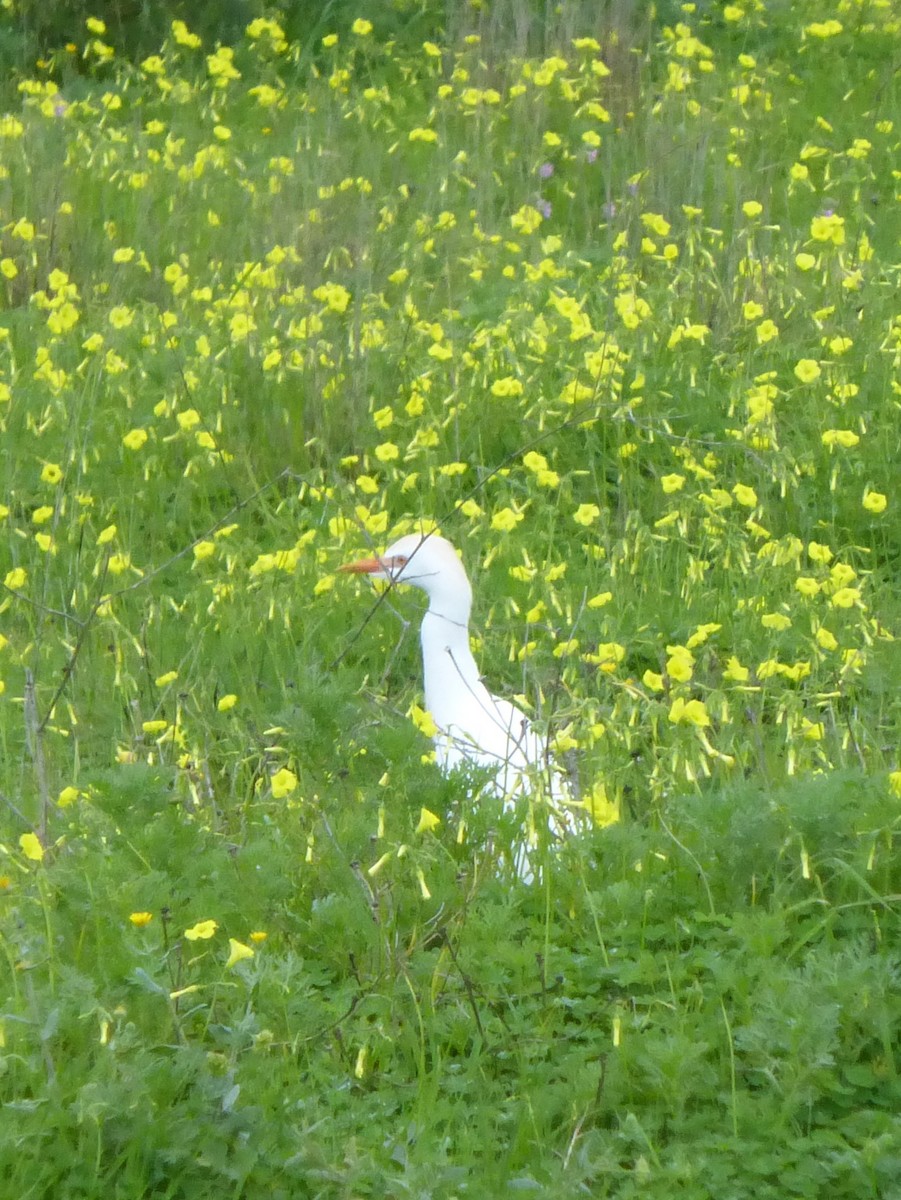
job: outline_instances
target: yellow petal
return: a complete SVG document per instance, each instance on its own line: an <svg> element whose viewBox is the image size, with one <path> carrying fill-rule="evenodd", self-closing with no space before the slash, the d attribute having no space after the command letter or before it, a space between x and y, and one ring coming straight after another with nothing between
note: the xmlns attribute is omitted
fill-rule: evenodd
<svg viewBox="0 0 901 1200"><path fill-rule="evenodd" d="M214 936L218 928L218 923L214 920L209 919L199 922L184 932L184 936L189 940L208 940Z"/></svg>
<svg viewBox="0 0 901 1200"><path fill-rule="evenodd" d="M236 965L240 961L255 957L255 951L249 946L240 942L233 938L229 938L229 943L230 953L225 967L230 968Z"/></svg>
<svg viewBox="0 0 901 1200"><path fill-rule="evenodd" d="M420 818L415 832L418 834L435 829L441 823L441 819L429 810L423 807L421 810Z"/></svg>
<svg viewBox="0 0 901 1200"><path fill-rule="evenodd" d="M35 862L41 862L44 856L44 849L38 837L33 833L29 832L22 835L19 839L19 845L26 858Z"/></svg>

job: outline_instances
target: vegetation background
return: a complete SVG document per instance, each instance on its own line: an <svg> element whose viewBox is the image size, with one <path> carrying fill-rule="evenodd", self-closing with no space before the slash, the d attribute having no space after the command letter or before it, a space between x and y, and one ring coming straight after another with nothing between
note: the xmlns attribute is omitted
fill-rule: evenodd
<svg viewBox="0 0 901 1200"><path fill-rule="evenodd" d="M899 14L890 0L741 0L737 4L524 3L220 6L2 2L0 138L0 934L5 972L0 1015L1 1178L17 1197L393 1196L894 1197L901 1195L899 630ZM441 777L431 760L418 680L418 595L376 596L336 567L408 530L438 526L459 548L476 586L476 649L494 690L520 697L549 736L593 828L545 855L540 885L523 885L498 866L522 819L470 799L478 780Z"/></svg>

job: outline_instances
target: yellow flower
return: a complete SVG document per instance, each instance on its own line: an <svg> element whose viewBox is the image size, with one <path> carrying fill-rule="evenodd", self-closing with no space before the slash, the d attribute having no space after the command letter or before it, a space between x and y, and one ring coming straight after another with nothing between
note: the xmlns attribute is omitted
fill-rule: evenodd
<svg viewBox="0 0 901 1200"><path fill-rule="evenodd" d="M190 32L184 21L180 20L173 20L171 24L172 33L175 40L178 44L191 48L198 48L201 44L201 40L199 36Z"/></svg>
<svg viewBox="0 0 901 1200"><path fill-rule="evenodd" d="M668 235L672 226L663 215L657 213L649 212L641 214L641 221L649 231L659 236L664 237Z"/></svg>
<svg viewBox="0 0 901 1200"><path fill-rule="evenodd" d="M119 329L125 328L131 325L134 319L134 311L126 306L114 306L109 313L109 318L110 323L114 328Z"/></svg>
<svg viewBox="0 0 901 1200"><path fill-rule="evenodd" d="M256 930L249 935L251 941L257 943L261 943L266 941L268 937L268 932Z"/></svg>
<svg viewBox="0 0 901 1200"><path fill-rule="evenodd" d="M137 428L128 432L123 438L123 444L130 450L136 451L142 448L148 440L148 434L146 430L142 428Z"/></svg>
<svg viewBox="0 0 901 1200"><path fill-rule="evenodd" d="M153 917L152 913L145 911L136 911L129 914L129 920L135 927L142 928L147 926L151 921Z"/></svg>
<svg viewBox="0 0 901 1200"><path fill-rule="evenodd" d="M176 414L176 420L181 430L186 431L190 431L200 424L202 419L198 411L192 407Z"/></svg>
<svg viewBox="0 0 901 1200"><path fill-rule="evenodd" d="M626 651L624 646L615 642L599 644L595 655L591 656L592 661L596 662L602 672L612 673L618 664L624 660Z"/></svg>
<svg viewBox="0 0 901 1200"><path fill-rule="evenodd" d="M351 31L356 35L362 37L368 36L372 32L373 26L370 21L362 18L356 18L351 27Z"/></svg>
<svg viewBox="0 0 901 1200"><path fill-rule="evenodd" d="M843 245L845 240L844 225L844 219L834 214L815 216L812 220L810 230L811 238L816 241L829 242L837 246Z"/></svg>
<svg viewBox="0 0 901 1200"><path fill-rule="evenodd" d="M848 564L842 563L837 563L830 569L830 582L835 589L850 585L857 577L856 572Z"/></svg>
<svg viewBox="0 0 901 1200"><path fill-rule="evenodd" d="M706 623L698 626L694 633L687 640L686 645L686 649L690 651L706 642L710 635L719 631L723 627L718 623Z"/></svg>
<svg viewBox="0 0 901 1200"><path fill-rule="evenodd" d="M847 449L853 448L859 444L860 438L858 434L851 430L840 430L835 429L825 431L820 438L823 445L831 449L837 446Z"/></svg>
<svg viewBox="0 0 901 1200"><path fill-rule="evenodd" d="M421 810L420 817L415 832L418 834L431 831L441 824L441 819L429 810L423 807Z"/></svg>
<svg viewBox="0 0 901 1200"><path fill-rule="evenodd" d="M38 862L42 861L44 854L44 849L37 835L31 832L20 835L19 842L19 846L26 858L31 861Z"/></svg>
<svg viewBox="0 0 901 1200"><path fill-rule="evenodd" d="M754 508L758 502L756 491L751 487L737 482L732 489L732 493L738 503L745 507Z"/></svg>
<svg viewBox="0 0 901 1200"><path fill-rule="evenodd" d="M69 806L77 800L80 794L78 789L70 785L62 789L59 794L57 801L59 807L64 808Z"/></svg>
<svg viewBox="0 0 901 1200"><path fill-rule="evenodd" d="M604 780L597 779L592 786L591 792L584 802L585 808L598 828L604 828L618 822L621 816L619 801L609 801Z"/></svg>
<svg viewBox="0 0 901 1200"><path fill-rule="evenodd" d="M668 659L666 665L666 672L671 679L677 682L688 682L692 677L695 660L693 655L686 647L679 645L672 645L667 647Z"/></svg>
<svg viewBox="0 0 901 1200"><path fill-rule="evenodd" d="M155 719L142 722L142 731L147 734L152 735L165 731L168 726L168 722L163 719Z"/></svg>
<svg viewBox="0 0 901 1200"><path fill-rule="evenodd" d="M613 598L612 592L607 591L594 596L587 601L587 607L593 609L599 608L603 607L610 602Z"/></svg>
<svg viewBox="0 0 901 1200"><path fill-rule="evenodd" d="M792 622L787 615L779 613L768 613L761 616L761 623L764 628L772 629L778 631L783 631L791 626Z"/></svg>
<svg viewBox="0 0 901 1200"><path fill-rule="evenodd" d="M438 732L438 728L429 712L416 704L412 704L408 712L408 715L417 729L427 737L434 738Z"/></svg>
<svg viewBox="0 0 901 1200"><path fill-rule="evenodd" d="M159 688L165 687L178 679L178 672L175 670L171 670L156 678L154 682L156 687Z"/></svg>
<svg viewBox="0 0 901 1200"><path fill-rule="evenodd" d="M675 473L664 475L661 479L661 483L664 493L669 494L677 492L682 489L686 481L685 476Z"/></svg>
<svg viewBox="0 0 901 1200"><path fill-rule="evenodd" d="M650 691L659 691L663 690L663 676L648 669L642 675L642 682Z"/></svg>
<svg viewBox="0 0 901 1200"><path fill-rule="evenodd" d="M806 252L799 252L795 258L795 263L799 270L808 271L812 269L816 264L816 259L814 255Z"/></svg>
<svg viewBox="0 0 901 1200"><path fill-rule="evenodd" d="M591 503L582 503L573 514L573 519L577 524L588 527L598 519L601 511L598 505Z"/></svg>
<svg viewBox="0 0 901 1200"><path fill-rule="evenodd" d="M691 700L686 702L683 698L679 697L673 702L668 716L671 723L688 723L700 728L710 726L710 717L702 700Z"/></svg>
<svg viewBox="0 0 901 1200"><path fill-rule="evenodd" d="M193 547L193 555L196 561L200 562L209 558L215 554L216 548L215 543L209 540L202 540Z"/></svg>
<svg viewBox="0 0 901 1200"><path fill-rule="evenodd" d="M815 634L817 644L823 649L829 651L835 651L838 647L838 642L834 635L829 630L824 627L820 627Z"/></svg>
<svg viewBox="0 0 901 1200"><path fill-rule="evenodd" d="M208 919L199 922L190 928L184 931L184 937L191 941L200 940L209 940L214 936L218 928L218 923L214 920Z"/></svg>
<svg viewBox="0 0 901 1200"><path fill-rule="evenodd" d="M804 27L803 31L804 35L824 39L830 38L839 35L843 30L842 24L834 18L830 18L822 22L813 22Z"/></svg>
<svg viewBox="0 0 901 1200"><path fill-rule="evenodd" d="M775 322L768 318L758 325L755 332L758 344L765 344L777 337L779 333L779 329Z"/></svg>
<svg viewBox="0 0 901 1200"><path fill-rule="evenodd" d="M491 521L491 528L496 531L501 532L509 532L513 530L519 522L523 521L523 514L516 512L509 507L504 507L493 515Z"/></svg>
<svg viewBox="0 0 901 1200"><path fill-rule="evenodd" d="M820 586L815 578L804 576L799 576L795 581L795 589L802 595L809 598L814 596L820 591Z"/></svg>
<svg viewBox="0 0 901 1200"><path fill-rule="evenodd" d="M237 695L229 693L221 697L217 704L217 710L221 713L227 712L234 708L238 701Z"/></svg>
<svg viewBox="0 0 901 1200"><path fill-rule="evenodd" d="M858 604L861 596L860 589L851 587L844 587L837 590L831 598L831 602L832 606L840 608L850 608Z"/></svg>
<svg viewBox="0 0 901 1200"><path fill-rule="evenodd" d="M341 314L345 312L351 299L351 293L342 285L330 281L314 289L313 295L316 299L325 303L329 310Z"/></svg>
<svg viewBox="0 0 901 1200"><path fill-rule="evenodd" d="M247 338L251 332L255 330L256 326L253 317L248 313L240 312L233 315L229 323L229 327L231 335L234 340L242 340Z"/></svg>
<svg viewBox="0 0 901 1200"><path fill-rule="evenodd" d="M745 320L752 321L763 315L764 310L762 305L755 301L746 301L743 306L743 315Z"/></svg>
<svg viewBox="0 0 901 1200"><path fill-rule="evenodd" d="M763 212L763 206L757 201L745 201L742 206L743 213L747 218L752 219L757 217Z"/></svg>
<svg viewBox="0 0 901 1200"><path fill-rule="evenodd" d="M528 235L538 229L543 219L541 212L529 205L524 205L515 213L510 218L511 225L515 231Z"/></svg>
<svg viewBox="0 0 901 1200"><path fill-rule="evenodd" d="M11 236L16 237L24 241L30 241L34 240L35 234L35 228L34 224L23 217L16 221L11 230Z"/></svg>
<svg viewBox="0 0 901 1200"><path fill-rule="evenodd" d="M46 463L43 468L41 474L41 481L47 483L54 485L58 484L63 478L63 472L59 465L54 463Z"/></svg>
<svg viewBox="0 0 901 1200"><path fill-rule="evenodd" d="M895 797L901 799L901 770L897 770L890 773L888 778L890 790Z"/></svg>
<svg viewBox="0 0 901 1200"><path fill-rule="evenodd" d="M0 137L13 139L22 137L24 134L24 125L15 117L8 114L0 118Z"/></svg>
<svg viewBox="0 0 901 1200"><path fill-rule="evenodd" d="M5 587L14 591L19 590L26 584L28 576L25 568L21 567L15 567L6 574L4 581Z"/></svg>
<svg viewBox="0 0 901 1200"><path fill-rule="evenodd" d="M833 558L833 554L830 548L825 545L812 541L808 543L807 551L810 560L815 563L825 565L829 563Z"/></svg>
<svg viewBox="0 0 901 1200"><path fill-rule="evenodd" d="M255 951L250 947L230 937L229 942L230 953L226 963L226 968L229 969L235 966L239 961L255 958Z"/></svg>
<svg viewBox="0 0 901 1200"><path fill-rule="evenodd" d="M862 503L864 508L871 513L878 514L884 512L887 506L887 498L885 494L873 491L867 491L864 495Z"/></svg>
<svg viewBox="0 0 901 1200"><path fill-rule="evenodd" d="M799 360L794 369L795 376L803 383L810 383L817 379L821 373L819 365L815 360L803 358Z"/></svg>
<svg viewBox="0 0 901 1200"><path fill-rule="evenodd" d="M281 799L287 797L296 790L298 783L297 776L290 770L283 767L273 774L270 781L272 793L274 799Z"/></svg>
<svg viewBox="0 0 901 1200"><path fill-rule="evenodd" d="M491 387L491 394L497 397L518 396L523 393L523 385L519 380L511 376L507 376L495 381Z"/></svg>
<svg viewBox="0 0 901 1200"><path fill-rule="evenodd" d="M125 553L117 553L110 556L108 563L108 569L111 574L116 575L122 574L131 567L131 559L129 554Z"/></svg>
<svg viewBox="0 0 901 1200"><path fill-rule="evenodd" d="M400 454L399 448L393 442L385 442L376 446L374 451L376 459L380 462L387 464L398 459Z"/></svg>
<svg viewBox="0 0 901 1200"><path fill-rule="evenodd" d="M724 678L730 681L738 683L743 683L747 682L750 673L748 668L743 666L735 656L731 656L728 660L724 674Z"/></svg>
<svg viewBox="0 0 901 1200"><path fill-rule="evenodd" d="M36 524L43 524L53 516L55 509L51 506L44 506L35 509L32 515L32 522Z"/></svg>
<svg viewBox="0 0 901 1200"><path fill-rule="evenodd" d="M213 54L206 56L208 74L214 79L216 87L226 87L229 81L241 78L240 72L233 65L234 51L231 47L221 47Z"/></svg>

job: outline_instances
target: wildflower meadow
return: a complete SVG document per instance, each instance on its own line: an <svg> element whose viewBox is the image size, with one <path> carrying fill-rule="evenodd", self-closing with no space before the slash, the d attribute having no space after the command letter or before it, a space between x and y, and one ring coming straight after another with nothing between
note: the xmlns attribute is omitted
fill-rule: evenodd
<svg viewBox="0 0 901 1200"><path fill-rule="evenodd" d="M294 11L265 10L223 44L182 20L160 23L152 54L129 55L99 15L2 85L0 121L0 1080L0 1174L11 1197L338 1197L896 1198L901 1197L901 596L901 218L901 16L892 0L740 0L739 4L421 3L329 11L311 32ZM339 574L338 567L418 529L439 529L459 550L474 586L474 650L492 690L525 706L567 775L587 830L544 852L538 881L518 881L503 865L523 816L472 798L479 780L437 771L423 707L417 634L422 595Z"/></svg>

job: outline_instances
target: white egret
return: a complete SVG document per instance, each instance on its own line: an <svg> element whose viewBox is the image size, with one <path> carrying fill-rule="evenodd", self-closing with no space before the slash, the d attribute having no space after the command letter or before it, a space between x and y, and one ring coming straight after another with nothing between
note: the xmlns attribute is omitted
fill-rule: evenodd
<svg viewBox="0 0 901 1200"><path fill-rule="evenodd" d="M430 600L420 630L424 678L425 704L437 729L434 740L437 762L445 772L467 764L490 770L489 790L502 798L507 809L523 796L547 807L547 825L555 838L575 827L568 788L549 760L547 742L534 731L527 716L516 705L489 692L481 678L470 647L469 626L473 588L452 544L435 533L406 535L394 543L382 555L351 562L339 568L343 572L366 575L396 584L410 584L423 590ZM527 855L537 842L534 812L530 812L527 846L518 848L514 857L518 875L529 878L533 874Z"/></svg>

